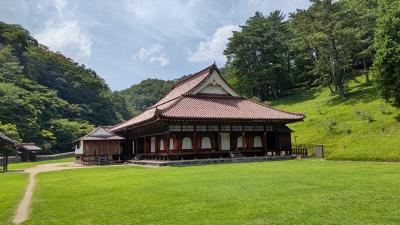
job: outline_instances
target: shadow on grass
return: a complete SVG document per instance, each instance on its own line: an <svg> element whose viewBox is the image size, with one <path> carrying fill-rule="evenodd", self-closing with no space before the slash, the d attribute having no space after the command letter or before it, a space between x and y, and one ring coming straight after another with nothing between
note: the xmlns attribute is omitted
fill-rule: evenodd
<svg viewBox="0 0 400 225"><path fill-rule="evenodd" d="M395 117L394 117L397 121L398 122L400 123L400 114L399 114Z"/></svg>
<svg viewBox="0 0 400 225"><path fill-rule="evenodd" d="M283 97L279 100L272 101L271 105L274 106L280 105L283 104L293 104L305 101L310 100L317 98L321 90L317 88L308 88L306 89L298 89L294 91L294 90L289 93L285 96Z"/></svg>
<svg viewBox="0 0 400 225"><path fill-rule="evenodd" d="M380 98L378 90L373 86L363 86L359 85L346 93L344 99L337 95L330 100L329 100L327 105L332 106L340 104L352 105L356 103L367 103L375 100L378 98Z"/></svg>

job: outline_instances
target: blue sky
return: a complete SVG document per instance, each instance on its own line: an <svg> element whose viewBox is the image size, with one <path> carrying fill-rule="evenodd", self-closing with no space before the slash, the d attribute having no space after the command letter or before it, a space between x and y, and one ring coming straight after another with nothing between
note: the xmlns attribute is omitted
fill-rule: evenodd
<svg viewBox="0 0 400 225"><path fill-rule="evenodd" d="M223 1L199 0L178 1L168 0L121 0L117 1L95 0L0 0L0 20L7 23L20 24L29 30L34 37L41 43L47 45L52 51L58 51L80 63L84 64L94 70L106 80L112 90L122 90L147 78L172 79L195 72L211 64L216 61L218 66L223 66L226 60L222 53L233 30L237 30L251 16L257 11L267 14L272 11L278 9L287 14L294 11L298 8L306 8L309 4L309 0L227 0Z"/></svg>

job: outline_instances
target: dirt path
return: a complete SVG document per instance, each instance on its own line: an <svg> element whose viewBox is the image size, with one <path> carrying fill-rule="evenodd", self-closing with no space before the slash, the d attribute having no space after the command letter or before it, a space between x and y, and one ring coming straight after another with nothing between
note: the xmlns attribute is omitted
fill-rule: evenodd
<svg viewBox="0 0 400 225"><path fill-rule="evenodd" d="M39 165L35 167L26 169L25 172L29 173L29 182L27 187L23 198L20 202L16 211L13 221L14 224L19 224L23 222L28 219L29 213L29 207L31 202L33 191L35 184L35 177L38 173L52 171L81 168L86 168L88 167L83 167L77 164L71 163L55 163L53 164L47 164Z"/></svg>

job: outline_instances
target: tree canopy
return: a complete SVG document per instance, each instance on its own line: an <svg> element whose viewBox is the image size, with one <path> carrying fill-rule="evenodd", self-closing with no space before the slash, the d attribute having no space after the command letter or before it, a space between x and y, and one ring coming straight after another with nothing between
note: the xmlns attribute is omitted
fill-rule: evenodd
<svg viewBox="0 0 400 225"><path fill-rule="evenodd" d="M288 90L298 87L302 88L321 85L330 87L331 91L343 98L345 97L346 81L353 78L355 74L365 73L365 83L369 85L369 69L372 63L375 50L372 45L375 32L376 10L378 4L376 0L363 1L359 0L311 0L311 5L306 9L300 9L286 17L279 11L275 11L266 16L258 12L243 25L241 31L235 31L230 39L224 54L228 57L228 61L223 71L228 80L233 83L240 92L250 97L258 97L262 100L278 98Z"/></svg>
<svg viewBox="0 0 400 225"><path fill-rule="evenodd" d="M376 49L376 53L374 61L374 69L378 78L378 85L384 98L395 105L400 106L400 28L400 0L381 0L379 6L377 24L374 45Z"/></svg>

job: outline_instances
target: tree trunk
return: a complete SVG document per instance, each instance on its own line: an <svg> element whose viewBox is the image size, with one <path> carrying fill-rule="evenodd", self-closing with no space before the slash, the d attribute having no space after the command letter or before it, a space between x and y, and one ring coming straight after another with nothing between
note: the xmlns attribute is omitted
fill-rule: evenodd
<svg viewBox="0 0 400 225"><path fill-rule="evenodd" d="M334 89L332 88L330 84L328 84L328 86L332 94L335 93Z"/></svg>
<svg viewBox="0 0 400 225"><path fill-rule="evenodd" d="M363 60L363 64L365 75L365 85L369 85L370 81L369 83L369 77L367 67L367 61L365 57Z"/></svg>
<svg viewBox="0 0 400 225"><path fill-rule="evenodd" d="M339 95L341 98L344 98L344 85L342 81L339 81L338 85L338 89Z"/></svg>
<svg viewBox="0 0 400 225"><path fill-rule="evenodd" d="M344 72L340 71L339 72L337 78L337 89L338 87L339 96L342 98L344 98Z"/></svg>
<svg viewBox="0 0 400 225"><path fill-rule="evenodd" d="M273 96L275 100L278 100L279 98L276 90L273 86L271 89L271 91Z"/></svg>

